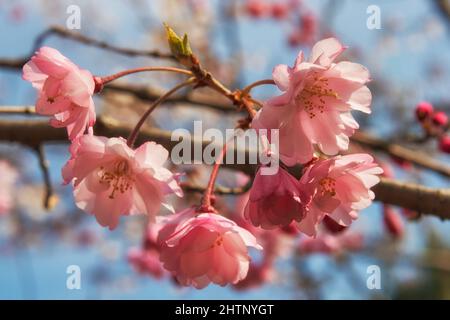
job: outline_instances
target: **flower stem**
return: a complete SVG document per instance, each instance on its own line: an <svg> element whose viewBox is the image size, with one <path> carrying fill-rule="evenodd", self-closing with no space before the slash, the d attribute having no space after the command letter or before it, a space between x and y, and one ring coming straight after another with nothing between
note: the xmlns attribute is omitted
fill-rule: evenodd
<svg viewBox="0 0 450 320"><path fill-rule="evenodd" d="M205 212L215 212L215 210L213 206L212 205L211 199L214 191L214 188L218 173L220 165L222 164L224 156L225 156L227 148L227 143L225 143L222 149L220 154L217 158L213 167L208 184L204 192L201 205L199 209L200 211Z"/></svg>
<svg viewBox="0 0 450 320"><path fill-rule="evenodd" d="M141 127L145 122L146 119L157 106L164 101L171 95L177 91L198 81L193 77L179 84L168 91L157 99L152 104L142 116L129 136L127 142L128 146L133 147L134 144Z"/></svg>
<svg viewBox="0 0 450 320"><path fill-rule="evenodd" d="M265 85L275 85L275 81L271 79L263 79L265 80L260 80L252 83L243 88L242 91L241 90L243 96L247 95L252 89L258 86Z"/></svg>
<svg viewBox="0 0 450 320"><path fill-rule="evenodd" d="M142 68L137 68L133 69L125 70L118 73L103 77L99 78L101 79L101 83L104 85L112 81L122 77L128 75L141 72L154 71L162 71L173 72L187 75L192 76L192 72L191 71L179 68L171 67L140 67Z"/></svg>

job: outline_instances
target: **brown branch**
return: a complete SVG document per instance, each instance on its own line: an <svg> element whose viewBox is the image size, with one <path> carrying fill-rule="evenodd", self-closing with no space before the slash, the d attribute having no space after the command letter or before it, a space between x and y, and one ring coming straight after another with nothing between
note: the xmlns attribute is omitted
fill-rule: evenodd
<svg viewBox="0 0 450 320"><path fill-rule="evenodd" d="M0 66L1 68L10 69L14 71L21 69L26 62L31 58L27 56L28 57L22 58L0 58Z"/></svg>
<svg viewBox="0 0 450 320"><path fill-rule="evenodd" d="M439 217L442 219L450 219L450 189L446 189L430 188L425 186L397 181L392 179L382 178L381 182L373 188L376 195L376 199L388 204L391 204L413 210L421 213L434 215Z"/></svg>
<svg viewBox="0 0 450 320"><path fill-rule="evenodd" d="M374 189L376 196L376 200L403 207L420 212L437 216L443 219L450 219L450 190L446 189L429 188L424 186L411 183L400 182L389 179L383 179ZM66 130L50 127L47 120L39 119L30 119L26 120L14 119L3 119L0 119L0 140L10 142L14 142L33 147L47 142L54 143L68 143ZM113 136L127 136L132 128L125 126L110 118L99 117L94 129L97 135L112 137ZM171 132L153 128L143 128L137 140L137 144L150 140L160 144L170 150L179 142L177 141L171 141ZM254 173L255 169L255 165L243 164L226 164L225 162L224 166L231 169L238 170L250 175ZM201 141L203 149L211 142L207 141ZM192 144L196 141L193 139Z"/></svg>
<svg viewBox="0 0 450 320"><path fill-rule="evenodd" d="M437 8L445 19L448 21L446 22L450 22L450 2L447 0L436 0L430 2L434 2Z"/></svg>
<svg viewBox="0 0 450 320"><path fill-rule="evenodd" d="M388 142L379 138L373 136L361 131L354 134L351 138L352 141L371 149L384 152L392 156L405 160L419 167L436 172L446 177L450 177L450 167L442 163L422 152L417 150L412 150L397 144Z"/></svg>
<svg viewBox="0 0 450 320"><path fill-rule="evenodd" d="M0 114L15 115L36 115L38 116L40 114L36 114L35 110L35 106L30 105L28 106L0 106Z"/></svg>

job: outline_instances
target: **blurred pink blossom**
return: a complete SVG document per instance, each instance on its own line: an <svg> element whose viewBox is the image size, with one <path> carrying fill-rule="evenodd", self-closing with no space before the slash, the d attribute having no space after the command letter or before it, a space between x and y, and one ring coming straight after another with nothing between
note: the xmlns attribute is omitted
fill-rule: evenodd
<svg viewBox="0 0 450 320"><path fill-rule="evenodd" d="M10 212L13 206L13 202L14 188L16 182L18 178L18 173L15 167L13 167L7 160L0 159L0 177L1 175L0 184L0 216L4 215Z"/></svg>
<svg viewBox="0 0 450 320"><path fill-rule="evenodd" d="M364 244L364 239L362 234L358 233L353 233L345 232L338 235L323 234L316 238L304 238L299 242L298 251L301 254L312 254L316 253L331 254L336 254L340 253L344 251L357 251L362 249Z"/></svg>

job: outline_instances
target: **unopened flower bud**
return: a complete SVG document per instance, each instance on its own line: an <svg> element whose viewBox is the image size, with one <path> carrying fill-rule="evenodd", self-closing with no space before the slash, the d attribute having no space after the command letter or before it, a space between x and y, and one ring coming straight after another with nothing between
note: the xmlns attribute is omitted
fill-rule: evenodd
<svg viewBox="0 0 450 320"><path fill-rule="evenodd" d="M417 105L415 110L416 116L419 121L422 121L429 117L433 112L433 107L431 103L423 101L424 102L421 102Z"/></svg>
<svg viewBox="0 0 450 320"><path fill-rule="evenodd" d="M450 136L446 135L445 135L441 137L439 143L439 148L442 152L446 153L450 153Z"/></svg>

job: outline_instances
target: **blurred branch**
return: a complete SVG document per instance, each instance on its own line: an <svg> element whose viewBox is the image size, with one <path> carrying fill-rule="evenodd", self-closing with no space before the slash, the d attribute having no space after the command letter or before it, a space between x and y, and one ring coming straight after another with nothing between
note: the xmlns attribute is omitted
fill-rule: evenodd
<svg viewBox="0 0 450 320"><path fill-rule="evenodd" d="M174 57L168 53L163 53L157 50L141 50L119 47L111 45L104 41L98 40L87 36L77 32L71 31L61 26L51 26L39 35L34 42L33 47L29 55L22 58L14 58L10 59L6 58L0 59L0 67L14 69L22 68L23 65L29 60L36 50L42 46L46 39L53 35L79 42L86 45L103 49L115 53L133 57L137 56L173 60L175 61Z"/></svg>
<svg viewBox="0 0 450 320"><path fill-rule="evenodd" d="M82 43L86 45L95 47L103 49L112 52L133 57L138 56L155 58L175 60L171 54L167 53L163 53L157 50L142 50L119 47L111 45L104 41L98 40L79 33L68 30L64 27L54 25L56 26L52 26L44 32L38 37L36 39L33 52L37 49L42 46L43 42L51 35L55 35Z"/></svg>
<svg viewBox="0 0 450 320"><path fill-rule="evenodd" d="M442 163L422 152L417 150L412 150L397 144L386 141L371 135L362 131L358 131L351 138L352 141L376 151L381 151L398 158L410 162L416 166L436 172L446 177L450 177L450 167Z"/></svg>
<svg viewBox="0 0 450 320"><path fill-rule="evenodd" d="M385 203L395 205L422 213L434 215L443 219L450 219L450 189L445 189L431 188L416 184L397 181L392 179L382 178L380 183L373 188L376 195L376 199Z"/></svg>
<svg viewBox="0 0 450 320"><path fill-rule="evenodd" d="M35 110L35 106L1 106L0 109L0 114L15 115L25 115L29 114L32 115L36 115L38 116L40 114L36 114Z"/></svg>
<svg viewBox="0 0 450 320"><path fill-rule="evenodd" d="M52 209L55 203L56 198L55 198L49 172L49 164L45 156L42 143L34 147L34 149L38 157L39 165L42 172L45 187L45 191L43 205L46 210Z"/></svg>
<svg viewBox="0 0 450 320"><path fill-rule="evenodd" d="M430 2L434 2L436 5L438 9L447 21L448 22L450 22L450 2L447 0L433 0Z"/></svg>
<svg viewBox="0 0 450 320"><path fill-rule="evenodd" d="M15 70L17 69L21 69L25 63L29 60L30 57L25 57L27 58L0 58L0 67L3 68Z"/></svg>
<svg viewBox="0 0 450 320"><path fill-rule="evenodd" d="M374 189L377 201L381 201L386 203L403 207L423 213L437 216L443 219L450 219L450 189L444 189L430 188L420 185L411 183L401 182L384 178L381 181ZM14 142L33 147L47 142L54 143L68 143L66 130L62 128L54 128L49 125L47 120L39 119L30 119L26 120L16 119L3 119L0 119L0 140L10 142ZM94 129L96 134L109 137L120 136L127 136L132 128L107 117L99 117ZM171 132L155 128L147 128L143 128L136 142L140 144L146 141L151 140L164 146L170 151L180 141L172 141L171 136ZM245 164L226 164L225 162L224 166L231 169L238 170L250 175L253 175L255 171L255 165ZM205 140L200 142L204 148L211 143ZM193 191L197 191L198 187L192 186ZM190 143L195 144L197 140L193 139Z"/></svg>

